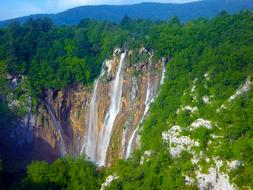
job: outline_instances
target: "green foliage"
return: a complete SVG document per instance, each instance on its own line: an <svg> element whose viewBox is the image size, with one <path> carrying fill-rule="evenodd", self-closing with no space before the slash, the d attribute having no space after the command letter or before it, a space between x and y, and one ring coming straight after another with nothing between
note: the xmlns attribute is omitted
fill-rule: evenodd
<svg viewBox="0 0 253 190"><path fill-rule="evenodd" d="M195 185L190 186L186 186L184 182L184 178L181 174L186 171L192 170L192 165L189 160L191 156L189 153L185 152L182 155L181 159L177 160L171 159L166 150L162 149L159 153L153 153L152 156L145 159L144 163L140 164L140 155L137 154L127 161L120 161L116 164L112 170L116 170L117 173L120 177L116 180L112 182L108 189L141 189L145 190L154 189L198 189Z"/></svg>
<svg viewBox="0 0 253 190"><path fill-rule="evenodd" d="M7 67L6 63L2 61L0 61L0 93L1 91L4 95L6 93L8 89L7 82L7 73L8 75Z"/></svg>
<svg viewBox="0 0 253 190"><path fill-rule="evenodd" d="M100 188L100 177L96 170L95 165L81 157L75 160L68 156L57 160L53 163L49 164L45 162L36 161L30 164L27 169L27 177L19 184L14 187L14 189L34 189L39 190L48 189L59 189L74 190L72 189L79 190L92 190Z"/></svg>
<svg viewBox="0 0 253 190"><path fill-rule="evenodd" d="M230 103L227 99L235 93L236 89L245 82L248 76L252 77L253 70L252 65L252 36L253 14L247 11L233 16L224 13L209 21L201 19L181 25L176 18L168 22L150 26L149 38L142 40L147 44L152 44L158 55L169 55L174 58L167 64L167 71L165 83L160 90L159 95L152 105L148 116L145 120L143 129L141 133L141 150L128 161L121 161L116 164L112 172L119 174L119 179L115 180L108 189L196 189L196 185L185 186L183 174L195 178L194 170L189 153L183 152L178 158L172 159L162 141L161 134L172 126L177 125L184 127L190 126L192 122L198 118L204 118L214 122L212 131L200 126L196 131L184 133L199 142L198 152L202 151L207 157L219 157L224 160L240 160L244 165L230 172L231 179L239 188L252 187L252 154L252 141L253 137L252 130L253 123L251 118L252 112L252 92L249 92ZM200 159L198 165L205 174L213 163ZM198 107L198 111L194 114L189 111L183 111L177 114L177 109L188 105ZM141 166L140 163L144 150L152 150L153 154ZM228 108L217 113L217 109L224 103ZM211 99L209 104L204 103L202 97L207 96ZM212 139L211 134L217 135L218 139ZM195 78L195 91L191 92ZM132 23L128 18L124 25ZM208 79L203 76L208 73ZM191 96L195 95L196 99Z"/></svg>
<svg viewBox="0 0 253 190"><path fill-rule="evenodd" d="M253 14L248 10L235 15L230 15L224 12L210 20L200 19L183 24L175 17L167 22L154 22L143 20L135 20L125 17L120 24L83 20L78 26L55 26L48 20L30 21L22 26L14 22L7 28L0 31L0 38L3 43L0 44L0 70L1 96L8 92L6 85L6 74L27 76L27 83L26 88L34 97L43 98L44 92L50 88L57 90L76 83L90 84L97 77L103 60L110 57L114 47L127 47L135 51L143 45L147 48L153 48L156 58L163 56L169 59L165 81L143 124L141 135L141 150L137 151L129 160L119 160L112 169L107 170L108 174L116 173L119 177L107 189L196 189L196 184L186 185L184 175L194 178L194 166L191 161L192 156L189 152L184 152L176 158L171 158L168 151L168 146L163 143L161 133L170 129L174 125L179 125L186 128L190 126L192 122L199 118L203 118L212 121L213 125L212 131L200 126L195 132L184 132L200 143L199 149L208 157L218 157L224 160L242 160L243 165L229 173L233 182L240 188L249 187L253 188L253 140L253 118L253 95L252 90L240 96L233 101L229 101L229 97L234 94L237 88L246 81L247 77L253 78ZM50 164L43 162L34 162L28 167L27 176L19 188L28 189L99 189L103 173L97 173L94 165L80 158L76 160L67 157ZM2 115L10 112L6 103L0 97L0 121L7 122ZM183 111L177 113L178 109L186 106L193 106L198 108L198 112ZM211 164L201 159L199 165L206 173ZM152 150L152 155L145 159L144 163L140 164L145 150ZM17 97L22 99L22 88L16 92ZM207 95L210 99L210 103L205 103L202 98ZM140 62L144 57L140 56L131 58ZM218 111L223 104L228 108ZM211 134L218 137L212 139ZM208 78L204 77L208 72Z"/></svg>
<svg viewBox="0 0 253 190"><path fill-rule="evenodd" d="M119 27L107 22L84 21L75 27L55 27L49 19L39 19L37 20L30 20L23 25L15 22L11 23L7 28L3 30L3 34L0 36L3 40L0 46L1 54L0 60L1 66L1 76L8 68L8 73L12 75L27 75L30 83L32 95L36 97L41 97L47 88L57 89L61 89L71 84L78 83L90 84L99 73L101 64L106 57L111 56L112 49L116 46L122 46L126 32L121 31ZM111 36L115 36L112 41ZM1 77L0 82L4 82Z"/></svg>
<svg viewBox="0 0 253 190"><path fill-rule="evenodd" d="M196 118L205 118L215 123L214 129L210 130L201 127L189 135L200 143L199 151L203 151L206 155L220 158L226 160L241 160L244 165L238 169L231 172L231 176L234 182L241 188L249 186L252 188L252 156L253 151L252 140L253 136L252 131L253 122L252 121L252 91L242 95L232 102L228 101L229 97L234 94L241 84L244 84L247 78L252 76L253 71L252 66L252 35L253 17L252 13L246 11L234 16L226 14L221 14L217 17L209 21L199 20L187 23L183 26L175 26L175 29L169 29L181 34L179 38L165 27L159 30L169 31L160 38L168 47L164 47L161 43L158 43L158 49L169 49L173 58L167 65L167 77L158 97L152 107L148 117L144 123L144 127L141 135L142 139L142 148L146 150L152 149L159 152L162 146L161 133L176 124L185 127L189 126ZM181 106L183 107L188 105L197 106L199 111L193 114L193 113L186 111L176 114L177 109ZM191 91L195 78L196 80L194 96L196 96L196 100L191 99ZM201 98L204 96L209 96L211 103L206 105ZM206 171L211 164L203 162L199 165ZM222 137L212 140L210 137L211 132ZM217 113L217 109L223 104L228 108ZM168 44L173 44L173 42L177 44L173 48L168 46ZM208 81L204 76L207 72L209 76Z"/></svg>
<svg viewBox="0 0 253 190"><path fill-rule="evenodd" d="M192 139L198 140L200 143L200 147L201 149L205 149L207 147L209 139L210 139L210 135L211 131L208 129L204 127L201 127L199 128L193 132L191 134Z"/></svg>

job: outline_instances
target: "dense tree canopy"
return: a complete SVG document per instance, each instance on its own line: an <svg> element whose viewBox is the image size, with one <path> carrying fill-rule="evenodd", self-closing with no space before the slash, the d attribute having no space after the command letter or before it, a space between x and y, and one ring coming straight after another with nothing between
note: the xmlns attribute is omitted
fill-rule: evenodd
<svg viewBox="0 0 253 190"><path fill-rule="evenodd" d="M17 185L13 185L12 189L30 189L39 190L58 189L92 190L100 188L100 176L102 173L101 171L99 175L96 171L96 168L94 164L88 161L83 158L79 158L75 160L72 158L67 156L67 157L60 159L56 160L53 164L49 164L45 162L34 161L28 166L27 171L27 176L22 182Z"/></svg>

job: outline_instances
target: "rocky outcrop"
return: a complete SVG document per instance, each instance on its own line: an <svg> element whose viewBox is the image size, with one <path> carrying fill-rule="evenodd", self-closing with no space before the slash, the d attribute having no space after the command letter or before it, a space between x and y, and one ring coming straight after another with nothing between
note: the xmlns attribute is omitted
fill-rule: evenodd
<svg viewBox="0 0 253 190"><path fill-rule="evenodd" d="M99 190L103 190L110 186L110 185L113 181L118 179L119 177L118 176L114 174L115 175L110 175L106 178L105 182L101 185L101 189Z"/></svg>
<svg viewBox="0 0 253 190"><path fill-rule="evenodd" d="M190 126L186 128L175 125L168 130L163 132L162 135L163 142L168 145L169 153L174 159L178 158L183 151L189 152L192 156L191 161L194 166L191 176L184 175L186 185L196 184L202 190L208 190L206 189L215 190L232 190L236 189L235 185L230 182L228 173L244 164L238 160L229 161L223 160L218 157L210 157L210 155L206 155L201 151L195 151L200 145L199 141L195 139L192 139L190 134L196 132L201 127L211 131L212 127L212 122L201 118L193 122ZM203 171L201 163L200 165L201 160L209 164L209 168L207 168L207 171ZM214 139L221 138L212 133L211 138ZM224 168L228 168L225 171ZM187 133L182 132L188 132L188 136ZM223 166L223 170L221 169Z"/></svg>
<svg viewBox="0 0 253 190"><path fill-rule="evenodd" d="M234 95L232 95L229 99L229 101L231 101L235 99L242 94L247 92L250 91L252 83L253 83L250 78L249 76L245 82L245 84L240 86L239 89L238 88Z"/></svg>

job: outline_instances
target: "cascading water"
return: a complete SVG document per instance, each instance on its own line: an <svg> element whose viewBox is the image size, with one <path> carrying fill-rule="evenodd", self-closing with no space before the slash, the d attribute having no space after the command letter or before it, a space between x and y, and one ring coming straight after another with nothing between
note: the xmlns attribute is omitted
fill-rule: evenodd
<svg viewBox="0 0 253 190"><path fill-rule="evenodd" d="M105 165L109 146L111 137L116 120L117 116L121 113L121 100L123 85L124 75L128 73L123 71L124 69L125 61L127 52L125 52L120 54L120 59L116 72L114 79L110 83L110 90L106 86L107 91L104 91L103 87L105 84L101 82L102 78L107 71L108 76L111 76L111 71L113 68L112 63L116 63L109 60L104 62L102 68L100 75L95 82L90 102L87 116L88 116L86 123L86 132L80 150L81 154L85 154L89 159L95 163L100 166ZM147 85L145 98L144 105L144 109L140 123L141 123L145 117L149 109L151 102L153 102L155 95L157 91L157 85L159 85L159 81L151 74L153 53L149 53L149 56L147 72L147 83L144 85ZM139 124L133 132L128 142L127 141L127 130L123 129L121 143L121 150L125 150L125 156L127 159L130 155L134 145L137 140L139 128ZM138 87L137 78L132 78L132 82L131 101L135 101L138 92L137 91ZM160 81L160 84L162 84L164 79L164 63L163 66L163 70ZM100 113L106 111L104 119ZM104 107L100 110L101 106L105 106L106 101L106 107ZM107 93L104 96L100 93ZM104 68L107 68L106 72Z"/></svg>
<svg viewBox="0 0 253 190"><path fill-rule="evenodd" d="M39 104L34 115L28 115L20 122L22 126L27 127L31 124L31 136L37 135L32 139L35 145L32 153L49 153L39 155L35 154L37 159L51 160L59 156L63 156L68 153L75 157L81 154L85 156L98 165L112 166L116 160L130 155L131 151L138 146L139 140L139 135L142 125L137 125L143 122L144 116L148 114L148 109L153 96L157 94L160 82L163 83L162 74L162 65L160 60L154 61L149 51L142 47L139 51L135 48L125 53L119 48L104 64L99 77L95 80L90 88L84 84L79 84L71 85L63 89L47 89L44 93L44 101ZM40 146L47 142L47 146ZM148 62L147 58L150 58ZM153 62L151 63L151 57ZM31 110L26 111L31 112Z"/></svg>
<svg viewBox="0 0 253 190"><path fill-rule="evenodd" d="M162 61L162 76L160 81L160 85L162 85L164 83L166 70L165 62L165 58L163 56Z"/></svg>
<svg viewBox="0 0 253 190"><path fill-rule="evenodd" d="M151 83L151 69L152 63L153 51L150 55L148 63L148 74L147 72L148 77L148 81L146 94L145 103L144 102L145 107L143 115L141 120L139 124L134 131L131 136L128 143L126 153L125 158L129 158L130 154L131 154L134 140L136 137L137 133L139 129L139 127L146 115L149 109L149 106L150 104L153 100L154 93L153 90Z"/></svg>
<svg viewBox="0 0 253 190"><path fill-rule="evenodd" d="M113 127L115 119L120 111L121 107L121 100L123 81L123 68L127 52L125 50L125 52L121 54L119 66L112 86L111 93L111 97L109 109L106 115L104 122L104 126L102 131L99 136L100 140L98 141L97 148L97 152L99 153L97 156L96 161L98 165L105 165L107 151L109 144Z"/></svg>
<svg viewBox="0 0 253 190"><path fill-rule="evenodd" d="M148 80L147 91L145 101L145 107L143 117L145 117L149 109L149 106L152 101L153 94L154 92L152 91L151 78L151 70L152 62L153 52L152 52L149 59L148 64Z"/></svg>
<svg viewBox="0 0 253 190"><path fill-rule="evenodd" d="M95 82L95 83L91 100L89 107L89 111L88 124L87 122L88 127L88 131L85 137L84 136L84 141L81 149L81 153L85 153L86 156L93 161L96 162L96 149L99 133L97 118L98 118L98 107L97 103L98 93L98 85L100 80L105 73L104 66L105 61L102 66L101 72L98 78Z"/></svg>
<svg viewBox="0 0 253 190"><path fill-rule="evenodd" d="M126 159L129 158L130 155L132 151L133 141L135 138L137 134L139 127L139 125L138 125L131 136L129 140L129 143L128 143L125 157Z"/></svg>
<svg viewBox="0 0 253 190"><path fill-rule="evenodd" d="M55 128L60 138L60 151L62 156L65 156L67 152L66 149L65 143L62 135L63 131L62 133L62 128L60 122L56 119L55 114L54 114L52 109L51 109L50 105L49 105L46 103L43 104L46 106L46 107L48 111L53 122Z"/></svg>

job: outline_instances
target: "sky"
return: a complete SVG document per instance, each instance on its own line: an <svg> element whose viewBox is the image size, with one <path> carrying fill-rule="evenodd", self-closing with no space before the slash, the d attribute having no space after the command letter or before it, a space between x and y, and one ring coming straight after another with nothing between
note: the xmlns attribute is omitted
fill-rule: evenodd
<svg viewBox="0 0 253 190"><path fill-rule="evenodd" d="M17 17L23 16L40 13L55 13L63 11L68 9L71 8L83 5L91 5L112 4L116 5L123 4L131 4L143 2L143 1L148 2L153 2L174 3L184 3L188 2L197 1L198 0L0 0L0 20L4 20Z"/></svg>

